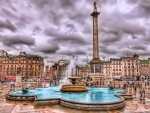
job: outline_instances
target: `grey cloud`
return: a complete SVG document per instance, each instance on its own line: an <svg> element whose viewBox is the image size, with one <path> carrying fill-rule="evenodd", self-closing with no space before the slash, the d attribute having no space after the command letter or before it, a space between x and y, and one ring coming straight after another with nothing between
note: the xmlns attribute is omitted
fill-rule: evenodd
<svg viewBox="0 0 150 113"><path fill-rule="evenodd" d="M11 36L4 35L0 35L0 40L3 44L4 45L9 46L18 45L16 44L21 44L31 46L35 44L35 39L31 37L19 35L11 35L13 36L9 35Z"/></svg>
<svg viewBox="0 0 150 113"><path fill-rule="evenodd" d="M146 50L146 47L143 45L134 45L136 46L132 46L131 49L138 50Z"/></svg>
<svg viewBox="0 0 150 113"><path fill-rule="evenodd" d="M65 43L80 44L89 44L89 42L88 41L84 39L85 38L81 36L76 34L69 34L61 33L60 31L56 30L48 29L50 30L45 30L44 33L45 34L48 36L54 37L53 38L54 40L59 43Z"/></svg>
<svg viewBox="0 0 150 113"><path fill-rule="evenodd" d="M138 37L134 35L132 35L132 39L137 39Z"/></svg>
<svg viewBox="0 0 150 113"><path fill-rule="evenodd" d="M33 20L34 21L31 16L30 16L26 14L20 14L20 16L15 24L17 25L17 27L25 29L23 28L27 28L25 27L30 24L30 22L31 24Z"/></svg>
<svg viewBox="0 0 150 113"><path fill-rule="evenodd" d="M16 29L14 25L8 20L4 21L0 20L0 28L4 29L8 29L14 32L15 30L16 32Z"/></svg>
<svg viewBox="0 0 150 113"><path fill-rule="evenodd" d="M100 52L102 52L106 54L116 54L118 52L116 50L112 48L113 49L104 48L106 49L100 49Z"/></svg>
<svg viewBox="0 0 150 113"><path fill-rule="evenodd" d="M77 48L73 50L69 49L70 50L62 50L59 52L58 53L58 54L69 55L70 56L74 54L77 55L86 55L86 51L85 50L77 49Z"/></svg>
<svg viewBox="0 0 150 113"><path fill-rule="evenodd" d="M18 19L18 16L15 14L16 12L15 13L9 10L10 9L2 8L1 10L4 16L8 17L9 18Z"/></svg>
<svg viewBox="0 0 150 113"><path fill-rule="evenodd" d="M30 48L34 51L41 52L43 53L50 54L56 53L57 50L59 50L59 46L58 43L54 42L56 41L52 41L47 44L43 45L37 45L39 46L35 45L37 46Z"/></svg>

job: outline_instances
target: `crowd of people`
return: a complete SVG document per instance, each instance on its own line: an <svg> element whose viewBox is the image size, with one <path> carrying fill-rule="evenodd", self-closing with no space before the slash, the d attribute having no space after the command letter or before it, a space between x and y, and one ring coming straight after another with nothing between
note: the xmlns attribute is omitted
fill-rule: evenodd
<svg viewBox="0 0 150 113"><path fill-rule="evenodd" d="M123 85L123 90L125 90L126 92L127 88L128 87L129 87L133 88L134 92L134 95L138 94L137 93L137 89L140 89L138 90L139 92L140 98L143 99L145 98L145 86L150 84L146 83L145 82L143 87L142 88L142 83L138 82L140 83L136 84L134 83L136 82L132 82L128 81L130 82L125 82Z"/></svg>

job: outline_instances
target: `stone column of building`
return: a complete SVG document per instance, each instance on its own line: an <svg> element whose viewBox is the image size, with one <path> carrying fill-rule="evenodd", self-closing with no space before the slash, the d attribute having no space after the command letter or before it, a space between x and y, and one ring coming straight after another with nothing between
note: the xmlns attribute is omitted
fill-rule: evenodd
<svg viewBox="0 0 150 113"><path fill-rule="evenodd" d="M98 46L99 48L98 43L98 15L101 13L97 11L96 3L94 1L94 9L92 13L91 14L92 18L93 16L93 60L99 60L99 49Z"/></svg>

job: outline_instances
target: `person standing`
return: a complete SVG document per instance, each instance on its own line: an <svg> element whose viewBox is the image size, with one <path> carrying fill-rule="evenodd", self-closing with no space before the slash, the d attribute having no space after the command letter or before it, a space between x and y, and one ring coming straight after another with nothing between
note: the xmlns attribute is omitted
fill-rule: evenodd
<svg viewBox="0 0 150 113"><path fill-rule="evenodd" d="M123 89L126 90L126 85L127 87L126 82L125 84L124 82Z"/></svg>
<svg viewBox="0 0 150 113"><path fill-rule="evenodd" d="M137 89L135 85L134 88L134 92L136 96L136 93Z"/></svg>
<svg viewBox="0 0 150 113"><path fill-rule="evenodd" d="M139 91L140 95L140 99L142 99L142 93L143 95L142 90L142 88L140 88Z"/></svg>
<svg viewBox="0 0 150 113"><path fill-rule="evenodd" d="M145 99L145 90L146 89L142 88L142 95L143 97L141 98Z"/></svg>
<svg viewBox="0 0 150 113"><path fill-rule="evenodd" d="M11 89L14 89L15 87L15 85L13 81L11 81L10 84Z"/></svg>

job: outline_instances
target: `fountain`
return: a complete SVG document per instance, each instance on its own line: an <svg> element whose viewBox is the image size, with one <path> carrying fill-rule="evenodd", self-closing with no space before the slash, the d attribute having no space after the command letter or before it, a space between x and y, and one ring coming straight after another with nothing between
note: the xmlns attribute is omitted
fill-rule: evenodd
<svg viewBox="0 0 150 113"><path fill-rule="evenodd" d="M61 91L74 92L78 92L85 91L89 90L87 89L85 84L79 84L79 81L80 77L76 77L75 71L76 69L75 58L75 57L74 53L70 61L70 64L69 64L67 69L69 70L66 70L65 74L66 76L65 75L63 82L64 80L64 83L59 85L61 86L60 89ZM71 84L68 83L72 82L71 83ZM68 80L69 78L69 82Z"/></svg>
<svg viewBox="0 0 150 113"><path fill-rule="evenodd" d="M77 84L79 79L81 78L78 77L70 77L68 78L72 84L71 85L69 84L63 84L61 88L61 91L74 92L80 92L89 90L87 89L85 84Z"/></svg>

